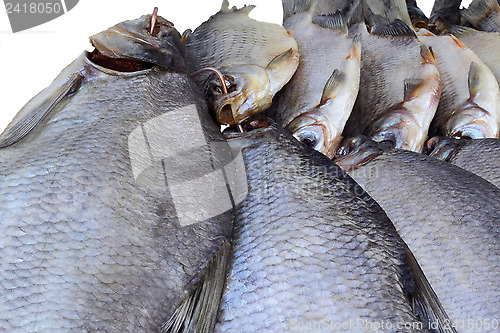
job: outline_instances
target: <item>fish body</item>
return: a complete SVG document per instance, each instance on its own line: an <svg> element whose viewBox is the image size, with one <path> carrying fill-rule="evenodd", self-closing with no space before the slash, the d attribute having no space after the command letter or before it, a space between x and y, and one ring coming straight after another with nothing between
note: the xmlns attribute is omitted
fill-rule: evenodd
<svg viewBox="0 0 500 333"><path fill-rule="evenodd" d="M500 234L500 190L485 180L454 165L424 155L402 150L388 150L377 156L368 163L349 173L383 208L401 236L415 256L449 316L451 323L455 323L457 332L479 332L482 328L475 324L467 325L478 318L490 322L498 320L500 313L500 245L498 241Z"/></svg>
<svg viewBox="0 0 500 333"><path fill-rule="evenodd" d="M469 140L463 139L441 138L436 137L430 140L430 152L430 156L447 161L457 166L475 174L485 179L500 188L500 176L498 170L500 163L500 140L495 138Z"/></svg>
<svg viewBox="0 0 500 333"><path fill-rule="evenodd" d="M410 296L407 288L412 279L407 261L410 257L391 223L377 204L358 187L356 183L325 156L298 142L286 131L270 127L238 135L228 140L232 148L241 152L245 163L249 187L247 198L237 206L233 247L234 257L220 309L220 316L214 332L317 332L335 329L336 325L343 325L342 330L353 332L370 332L374 329L362 323L391 322L395 327L397 322L418 323L397 332L428 332L415 316L409 303L420 304L418 286ZM378 327L381 332L393 332L394 328Z"/></svg>
<svg viewBox="0 0 500 333"><path fill-rule="evenodd" d="M500 4L495 0L473 0L469 5L467 9L464 9L461 13L463 18L475 27L480 30L488 32L496 32L500 33Z"/></svg>
<svg viewBox="0 0 500 333"><path fill-rule="evenodd" d="M391 141L394 147L416 151L421 151L426 138L429 125L433 117L438 104L441 90L440 85L440 78L432 52L420 43L411 29L401 21L397 20L390 26L375 26L369 34L364 24L359 24L350 29L350 33L360 35L361 43L361 71L359 92L353 110L344 130L344 137L351 137L359 135L366 135L376 141Z"/></svg>
<svg viewBox="0 0 500 333"><path fill-rule="evenodd" d="M299 59L297 43L287 32L283 27L276 24L255 21L247 16L254 6L246 6L240 9L230 8L228 2L224 0L221 10L197 28L186 40L186 60L188 68L192 72L208 67L214 67L221 72L226 82L228 93L224 93L218 80L212 80L205 75L201 75L195 79L203 86L209 97L211 106L215 113L218 122L225 124L237 124L250 116L263 111L270 106L274 95L290 80L298 65Z"/></svg>
<svg viewBox="0 0 500 333"><path fill-rule="evenodd" d="M500 115L500 93L496 79L490 69L483 63L479 57L455 37L451 35L447 36L435 36L422 28L418 33L419 39L426 45L432 48L437 58L438 69L442 78L442 92L437 111L429 132L429 136L438 135L452 137L486 138L498 136Z"/></svg>
<svg viewBox="0 0 500 333"><path fill-rule="evenodd" d="M344 126L351 112L358 92L360 72L360 60L361 52L359 42L348 36L346 24L340 12L328 15L313 15L310 11L296 14L284 20L284 27L291 31L298 43L301 56L298 68L291 80L276 97L273 106L278 124L285 127L300 140L326 155L331 157L339 144Z"/></svg>
<svg viewBox="0 0 500 333"><path fill-rule="evenodd" d="M127 72L103 67L93 62L91 53L84 53L62 71L52 84L29 102L0 137L0 230L0 330L7 332L51 332L74 331L143 332L159 331L172 318L205 333L212 329L214 316L205 316L206 311L218 307L222 289L214 287L206 296L192 300L201 287L224 278L232 232L232 206L230 200L223 199L227 185L216 171L229 161L222 152L227 145L209 115L201 91L186 73L158 66ZM190 317L175 315L183 303L193 306L194 312ZM179 39L170 45L180 45L180 35L172 30L170 35L156 38ZM174 59L183 55L175 47L170 50ZM217 210L208 210L214 203L206 200L217 200ZM111 64L114 60L108 58L105 63ZM121 65L129 60L120 58Z"/></svg>
<svg viewBox="0 0 500 333"><path fill-rule="evenodd" d="M471 50L484 62L493 73L498 82L500 82L500 33L494 32L485 32L462 26L453 26L448 30Z"/></svg>

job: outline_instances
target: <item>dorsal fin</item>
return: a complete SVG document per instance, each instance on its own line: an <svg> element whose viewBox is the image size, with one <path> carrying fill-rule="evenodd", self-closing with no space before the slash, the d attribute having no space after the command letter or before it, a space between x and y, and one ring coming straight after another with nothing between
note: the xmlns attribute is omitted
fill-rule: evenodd
<svg viewBox="0 0 500 333"><path fill-rule="evenodd" d="M374 25L371 31L371 34L380 36L385 37L400 37L404 36L417 38L415 32L410 27L400 20L396 19L393 23L387 26L385 25Z"/></svg>
<svg viewBox="0 0 500 333"><path fill-rule="evenodd" d="M448 27L448 31L456 37L459 38L465 34L477 32L478 31L469 27L455 25Z"/></svg>
<svg viewBox="0 0 500 333"><path fill-rule="evenodd" d="M317 4L319 0L282 0L283 14L283 21L292 16L299 13L312 12Z"/></svg>
<svg viewBox="0 0 500 333"><path fill-rule="evenodd" d="M314 24L324 28L334 30L341 30L342 32L347 33L347 26L345 22L344 18L341 12L337 10L337 12L333 14L323 15L317 15L312 18L313 25Z"/></svg>
<svg viewBox="0 0 500 333"><path fill-rule="evenodd" d="M229 13L237 13L249 15L249 13L256 7L253 5L246 5L239 9L235 6L234 6L230 8L228 0L223 0L221 7L220 12Z"/></svg>

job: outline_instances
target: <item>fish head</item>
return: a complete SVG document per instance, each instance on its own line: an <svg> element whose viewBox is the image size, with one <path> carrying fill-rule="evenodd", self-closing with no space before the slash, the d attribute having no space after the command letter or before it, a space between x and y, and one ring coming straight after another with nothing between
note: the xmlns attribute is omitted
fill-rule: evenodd
<svg viewBox="0 0 500 333"><path fill-rule="evenodd" d="M331 121L322 114L321 110L314 108L313 110L301 114L292 120L285 128L292 133L298 141L322 153L331 159L338 146L341 138L333 126Z"/></svg>
<svg viewBox="0 0 500 333"><path fill-rule="evenodd" d="M271 86L266 70L260 66L254 65L236 65L219 69L223 75L227 91L225 94L221 80L213 76L209 85L209 93L211 105L215 113L217 121L222 124L238 124L247 118L264 110L270 106L272 101Z"/></svg>
<svg viewBox="0 0 500 333"><path fill-rule="evenodd" d="M182 72L185 70L184 52L184 48L179 32L174 28L174 24L158 15L154 21L153 33L150 33L152 19L152 15L143 15L139 19L124 21L104 31L90 37L91 44L95 47L99 54L107 58L141 62L149 64L161 66L165 68L172 69Z"/></svg>

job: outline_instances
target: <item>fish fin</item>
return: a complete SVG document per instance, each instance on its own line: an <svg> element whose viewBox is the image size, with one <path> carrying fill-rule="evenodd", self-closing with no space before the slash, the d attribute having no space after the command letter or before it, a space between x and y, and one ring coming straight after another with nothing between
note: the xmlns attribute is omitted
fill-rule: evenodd
<svg viewBox="0 0 500 333"><path fill-rule="evenodd" d="M469 92L471 97L479 90L480 80L480 68L478 64L474 62L473 61L470 65L468 76L468 84Z"/></svg>
<svg viewBox="0 0 500 333"><path fill-rule="evenodd" d="M221 7L220 12L228 13L232 13L235 12L248 15L255 7L255 5L246 5L239 9L235 6L234 5L231 9L229 6L229 4L228 0L223 0Z"/></svg>
<svg viewBox="0 0 500 333"><path fill-rule="evenodd" d="M390 21L387 16L389 10L382 0L363 0L363 14L366 21L370 26L381 25L389 25Z"/></svg>
<svg viewBox="0 0 500 333"><path fill-rule="evenodd" d="M328 29L335 30L339 30L347 34L347 26L344 20L344 18L341 12L337 10L337 12L333 14L323 15L317 15L312 18L312 23L321 27Z"/></svg>
<svg viewBox="0 0 500 333"><path fill-rule="evenodd" d="M404 80L404 101L408 101L415 98L419 96L420 90L422 87L422 83L424 83L424 80L422 79L411 78L413 79L408 79Z"/></svg>
<svg viewBox="0 0 500 333"><path fill-rule="evenodd" d="M339 70L340 69L335 69L332 74L327 81L324 87L319 105L323 105L326 101L330 99L335 98L337 91L341 84L345 81L346 77L345 73Z"/></svg>
<svg viewBox="0 0 500 333"><path fill-rule="evenodd" d="M407 6L405 0L391 0L391 6L388 15L390 21L394 21L395 19L399 19L403 22L410 27L412 27L412 23L409 15Z"/></svg>
<svg viewBox="0 0 500 333"><path fill-rule="evenodd" d="M360 23L364 23L363 8L363 1L361 0L353 0L350 6L346 15L346 17L347 25L350 26L354 24Z"/></svg>
<svg viewBox="0 0 500 333"><path fill-rule="evenodd" d="M478 31L469 27L455 25L448 27L448 31L456 37L459 38L469 33L473 33Z"/></svg>
<svg viewBox="0 0 500 333"><path fill-rule="evenodd" d="M217 318L218 310L222 296L229 262L231 246L226 240L221 246L212 260L209 264L206 272L200 281L201 281L192 294L186 297L167 322L160 328L160 333L176 333L185 332L208 333L213 331Z"/></svg>
<svg viewBox="0 0 500 333"><path fill-rule="evenodd" d="M415 33L413 29L399 19L395 19L390 25L374 25L371 31L371 34L380 36L385 37L397 37L404 36L417 38Z"/></svg>
<svg viewBox="0 0 500 333"><path fill-rule="evenodd" d="M406 245L404 249L406 262L409 269L410 280L412 290L410 295L412 303L413 309L427 327L434 327L437 323L437 328L433 332L446 333L457 333L455 329L451 326L451 322L438 297L435 293L433 289L413 254Z"/></svg>
<svg viewBox="0 0 500 333"><path fill-rule="evenodd" d="M432 47L426 47L425 45L421 45L420 50L420 54L423 59L425 63L431 63L436 65L437 63L437 59L434 52L433 51Z"/></svg>
<svg viewBox="0 0 500 333"><path fill-rule="evenodd" d="M183 42L184 43L189 37L192 33L192 30L191 29L187 29L182 33L181 38L181 42Z"/></svg>
<svg viewBox="0 0 500 333"><path fill-rule="evenodd" d="M292 16L299 13L312 12L316 6L319 0L282 0L283 14L283 21Z"/></svg>
<svg viewBox="0 0 500 333"><path fill-rule="evenodd" d="M294 54L293 49L294 48L290 48L290 49L280 54L271 60L267 66L266 65L266 69L271 70L278 70L282 68L284 66L288 66L289 63Z"/></svg>
<svg viewBox="0 0 500 333"><path fill-rule="evenodd" d="M500 12L500 6L496 0L473 0L470 4L468 8L462 11L462 17L474 25L476 25L487 17L489 16L490 12Z"/></svg>
<svg viewBox="0 0 500 333"><path fill-rule="evenodd" d="M24 138L27 135L40 123L44 120L47 115L67 96L76 91L81 85L83 81L83 77L81 73L77 72L72 74L66 81L54 88L50 86L43 91L24 106L18 114L0 136L0 148L4 148L12 145Z"/></svg>

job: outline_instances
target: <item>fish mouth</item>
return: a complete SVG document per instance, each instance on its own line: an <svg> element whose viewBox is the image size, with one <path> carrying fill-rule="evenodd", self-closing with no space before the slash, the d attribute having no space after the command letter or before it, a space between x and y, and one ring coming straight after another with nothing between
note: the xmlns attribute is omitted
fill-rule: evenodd
<svg viewBox="0 0 500 333"><path fill-rule="evenodd" d="M152 67L156 65L166 68L178 71L185 71L184 52L184 46L181 41L181 37L171 22L159 16L156 19L152 35L149 31L151 23L152 15L145 15L138 19L122 22L104 31L90 37L90 42L96 48L90 55L90 60L103 67L121 71L135 71L139 67L143 69Z"/></svg>
<svg viewBox="0 0 500 333"><path fill-rule="evenodd" d="M447 122L446 120L447 136L458 139L465 138L473 139L492 138L498 138L498 125L491 113L476 104L467 105L458 112L451 116Z"/></svg>
<svg viewBox="0 0 500 333"><path fill-rule="evenodd" d="M340 143L341 137L335 127L329 119L315 110L303 113L292 120L285 128L292 133L297 140L310 147L320 152L330 158L334 157L334 153Z"/></svg>
<svg viewBox="0 0 500 333"><path fill-rule="evenodd" d="M462 139L458 139L441 137L433 137L427 141L426 145L426 149L425 153L430 156L444 161L449 162L453 159L464 144L466 140Z"/></svg>
<svg viewBox="0 0 500 333"><path fill-rule="evenodd" d="M219 123L231 125L238 124L250 117L255 115L263 111L271 105L272 99L270 83L267 73L262 67L251 65L242 65L228 69L220 68L225 80L228 84L227 86L228 94L223 94L218 90L212 89L210 93L212 97L212 107L215 112L216 119Z"/></svg>
<svg viewBox="0 0 500 333"><path fill-rule="evenodd" d="M346 172L354 170L368 163L376 157L382 154L384 150L388 149L389 147L384 146L384 143L376 142L365 136L357 136L345 140L337 151L333 159L334 162Z"/></svg>

